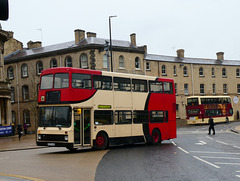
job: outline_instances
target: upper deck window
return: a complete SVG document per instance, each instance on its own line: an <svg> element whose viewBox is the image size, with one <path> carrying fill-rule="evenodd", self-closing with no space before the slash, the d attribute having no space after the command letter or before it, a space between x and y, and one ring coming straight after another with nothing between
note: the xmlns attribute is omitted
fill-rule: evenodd
<svg viewBox="0 0 240 181"><path fill-rule="evenodd" d="M41 82L40 89L52 89L53 85L53 74L49 74L47 75L43 75L41 78Z"/></svg>
<svg viewBox="0 0 240 181"><path fill-rule="evenodd" d="M59 74L55 74L54 83L54 87L55 89L64 88L68 88L69 86L69 74L65 73L57 73Z"/></svg>
<svg viewBox="0 0 240 181"><path fill-rule="evenodd" d="M112 90L112 77L99 75L93 75L93 81L94 89L110 90Z"/></svg>
<svg viewBox="0 0 240 181"><path fill-rule="evenodd" d="M131 91L131 82L129 78L114 77L114 90L119 91Z"/></svg>
<svg viewBox="0 0 240 181"><path fill-rule="evenodd" d="M188 107L190 105L198 105L199 104L198 99L199 98L190 98L188 100L187 98L187 103Z"/></svg>
<svg viewBox="0 0 240 181"><path fill-rule="evenodd" d="M147 81L145 80L136 79L132 79L132 90L135 92L147 92L148 91L147 88Z"/></svg>
<svg viewBox="0 0 240 181"><path fill-rule="evenodd" d="M173 94L173 86L171 82L164 82L164 93L171 94Z"/></svg>
<svg viewBox="0 0 240 181"><path fill-rule="evenodd" d="M73 73L72 76L72 87L75 88L91 89L92 87L91 79L91 75L85 74Z"/></svg>
<svg viewBox="0 0 240 181"><path fill-rule="evenodd" d="M159 81L149 81L149 90L150 92L159 93L163 93L163 83Z"/></svg>

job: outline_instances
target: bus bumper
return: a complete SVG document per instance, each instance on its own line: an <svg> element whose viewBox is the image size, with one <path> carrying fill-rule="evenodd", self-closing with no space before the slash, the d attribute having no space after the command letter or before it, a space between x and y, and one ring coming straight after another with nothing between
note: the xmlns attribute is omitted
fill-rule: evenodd
<svg viewBox="0 0 240 181"><path fill-rule="evenodd" d="M41 142L37 141L37 146L42 146L57 147L61 147L74 148L74 144L72 143L65 143L51 142Z"/></svg>

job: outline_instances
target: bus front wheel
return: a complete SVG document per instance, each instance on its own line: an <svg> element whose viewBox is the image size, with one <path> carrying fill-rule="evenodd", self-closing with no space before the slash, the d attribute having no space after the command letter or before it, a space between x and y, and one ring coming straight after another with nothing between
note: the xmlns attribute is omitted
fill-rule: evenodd
<svg viewBox="0 0 240 181"><path fill-rule="evenodd" d="M160 142L161 142L161 135L159 130L155 129L152 131L152 144L155 145Z"/></svg>
<svg viewBox="0 0 240 181"><path fill-rule="evenodd" d="M106 149L106 148L108 145L108 138L106 134L102 132L101 132L99 133L98 133L96 137L96 141L95 146L97 150L102 150Z"/></svg>

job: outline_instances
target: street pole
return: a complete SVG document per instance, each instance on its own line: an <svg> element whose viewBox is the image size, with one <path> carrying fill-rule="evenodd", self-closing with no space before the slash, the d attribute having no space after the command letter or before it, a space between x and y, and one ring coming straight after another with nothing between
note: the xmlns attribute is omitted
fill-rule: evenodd
<svg viewBox="0 0 240 181"><path fill-rule="evenodd" d="M109 28L110 42L110 49L111 63L111 72L113 72L113 68L112 55L112 45L111 32L111 18L118 17L116 16L109 16Z"/></svg>

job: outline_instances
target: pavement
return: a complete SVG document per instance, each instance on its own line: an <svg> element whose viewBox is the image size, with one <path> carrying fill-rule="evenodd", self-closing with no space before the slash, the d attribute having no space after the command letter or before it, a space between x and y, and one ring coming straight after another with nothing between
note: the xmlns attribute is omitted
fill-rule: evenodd
<svg viewBox="0 0 240 181"><path fill-rule="evenodd" d="M234 126L236 127L232 127L231 130L232 131L236 133L240 134L240 126Z"/></svg>

